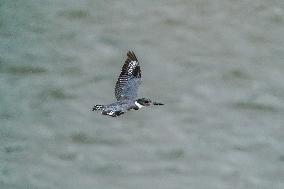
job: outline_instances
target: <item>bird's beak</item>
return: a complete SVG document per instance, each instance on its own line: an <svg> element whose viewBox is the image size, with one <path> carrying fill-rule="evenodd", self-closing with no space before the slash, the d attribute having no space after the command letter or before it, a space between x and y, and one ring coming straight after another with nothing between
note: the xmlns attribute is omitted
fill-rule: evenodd
<svg viewBox="0 0 284 189"><path fill-rule="evenodd" d="M153 102L153 105L165 105L163 103L155 102Z"/></svg>

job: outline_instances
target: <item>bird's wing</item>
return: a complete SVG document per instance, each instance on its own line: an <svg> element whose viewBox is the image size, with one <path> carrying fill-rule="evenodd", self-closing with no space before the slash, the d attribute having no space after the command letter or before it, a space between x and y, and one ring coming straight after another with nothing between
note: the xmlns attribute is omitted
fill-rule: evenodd
<svg viewBox="0 0 284 189"><path fill-rule="evenodd" d="M118 101L124 99L128 99L126 98L132 99L137 97L138 89L139 86L141 82L141 71L139 63L136 56L135 56L134 52L130 51L127 54L127 58L123 66L115 86L115 96Z"/></svg>

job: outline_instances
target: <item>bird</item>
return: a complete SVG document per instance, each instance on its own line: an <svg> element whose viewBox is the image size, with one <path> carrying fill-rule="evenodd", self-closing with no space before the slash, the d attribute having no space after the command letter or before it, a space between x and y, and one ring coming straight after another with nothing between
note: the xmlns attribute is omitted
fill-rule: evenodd
<svg viewBox="0 0 284 189"><path fill-rule="evenodd" d="M126 60L122 67L120 74L115 85L114 93L117 101L113 103L105 105L94 105L91 111L101 111L101 115L107 115L112 117L116 117L121 115L125 113L130 110L138 110L143 107L147 107L151 105L164 105L163 103L157 102L153 102L148 98L137 98L138 93L138 89L141 83L141 70L139 62L134 52L132 51L128 51Z"/></svg>

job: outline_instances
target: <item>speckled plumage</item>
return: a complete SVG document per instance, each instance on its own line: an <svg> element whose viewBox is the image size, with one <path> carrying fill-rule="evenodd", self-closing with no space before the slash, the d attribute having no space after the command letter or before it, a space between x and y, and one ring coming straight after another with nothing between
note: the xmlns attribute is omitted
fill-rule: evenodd
<svg viewBox="0 0 284 189"><path fill-rule="evenodd" d="M141 83L141 71L139 63L137 58L133 51L129 51L127 54L127 58L123 66L115 86L115 96L118 101L107 105L95 105L92 111L101 110L103 115L108 115L112 117L118 116L132 109L138 110L142 107L151 105L151 100L146 98L136 99L138 91L139 86ZM161 103L153 103L153 105L164 105Z"/></svg>

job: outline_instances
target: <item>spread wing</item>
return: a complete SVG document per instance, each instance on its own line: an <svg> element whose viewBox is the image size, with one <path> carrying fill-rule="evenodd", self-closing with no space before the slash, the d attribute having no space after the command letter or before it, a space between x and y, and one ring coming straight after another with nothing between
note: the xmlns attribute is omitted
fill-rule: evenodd
<svg viewBox="0 0 284 189"><path fill-rule="evenodd" d="M134 52L129 51L127 54L127 58L123 66L115 86L115 96L118 101L127 98L132 99L137 97L138 89L139 86L141 82L141 72L139 63L134 53Z"/></svg>

